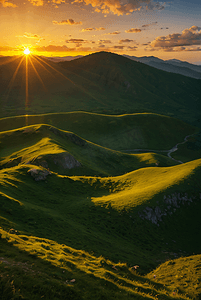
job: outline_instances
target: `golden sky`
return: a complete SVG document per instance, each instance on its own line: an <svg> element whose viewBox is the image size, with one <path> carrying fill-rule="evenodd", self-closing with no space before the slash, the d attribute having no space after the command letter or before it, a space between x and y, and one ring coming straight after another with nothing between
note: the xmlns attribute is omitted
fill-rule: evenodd
<svg viewBox="0 0 201 300"><path fill-rule="evenodd" d="M170 59L174 58L187 61L193 63L201 63L201 0L193 0L190 2L186 0L173 0L170 2L163 2L151 0L32 0L0 0L0 55L11 55L22 54L25 48L29 48L32 54L36 54L46 56L69 56L84 55L99 51L109 51L120 54L126 54L132 56L155 56L164 59Z"/></svg>

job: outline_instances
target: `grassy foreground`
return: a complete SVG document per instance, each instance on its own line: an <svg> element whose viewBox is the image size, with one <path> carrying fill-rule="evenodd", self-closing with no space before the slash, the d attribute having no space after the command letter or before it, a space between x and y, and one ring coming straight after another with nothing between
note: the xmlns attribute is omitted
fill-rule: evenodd
<svg viewBox="0 0 201 300"><path fill-rule="evenodd" d="M36 300L41 299L90 299L94 298L98 299L157 299L166 300L177 299L184 300L191 299L191 293L186 294L186 289L175 289L175 284L171 284L167 287L162 283L157 282L162 280L158 277L157 271L157 280L150 274L147 276L140 276L135 269L137 265L129 268L126 264L120 263L115 264L111 261L102 257L96 257L84 251L79 251L65 245L61 245L51 240L38 238L31 236L12 234L0 229L1 238L0 261L0 269L1 273L0 284L1 299L7 300L18 299ZM161 270L160 275L164 275L167 281L167 277ZM194 258L199 260L199 255ZM186 266L182 264L183 270ZM192 279L192 286L195 283ZM164 268L162 264L161 269Z"/></svg>
<svg viewBox="0 0 201 300"><path fill-rule="evenodd" d="M199 216L200 204L199 198L200 184L201 160L191 162L177 166L160 168L156 167L140 169L124 175L113 177L62 176L52 172L44 181L36 181L28 172L30 168L38 169L42 173L44 168L31 165L23 165L2 169L0 173L1 195L1 222L8 231L11 227L26 234L51 239L59 243L63 243L77 249L94 252L98 256L102 255L115 262L122 261L132 264L140 264L140 271L144 273L156 267L159 261L162 262L166 258L165 252L175 252L179 256L186 251L190 254L200 251L201 247L200 241L196 239L201 224ZM138 213L143 213L146 207L154 208L158 205L162 211L165 207L164 196L172 195L176 192L194 199L192 203L181 204L182 209L177 209L178 207L173 204L158 226L149 220L143 220Z"/></svg>
<svg viewBox="0 0 201 300"><path fill-rule="evenodd" d="M0 135L0 270L0 293L2 300L21 299L33 300L44 299L137 299L200 299L200 264L201 242L198 238L201 224L200 214L201 206L200 198L201 158L180 165L166 156L152 152L137 154L128 154L123 147L136 148L166 150L183 141L186 135L197 133L196 128L175 119L154 114L136 114L116 116L108 116L89 113L77 112L76 113L24 116L0 119L1 130Z"/></svg>

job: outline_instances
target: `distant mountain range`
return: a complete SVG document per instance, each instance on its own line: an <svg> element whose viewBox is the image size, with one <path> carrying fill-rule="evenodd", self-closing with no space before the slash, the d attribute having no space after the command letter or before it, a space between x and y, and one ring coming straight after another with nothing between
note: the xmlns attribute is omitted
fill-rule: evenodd
<svg viewBox="0 0 201 300"><path fill-rule="evenodd" d="M197 65L175 59L167 60L163 60L153 56L146 56L140 57L125 55L123 55L123 56L135 61L143 63L156 68L162 70L169 72L180 74L186 76L197 79L201 79L201 65ZM79 58L84 57L81 55L77 56L54 57L43 57L55 62L70 61Z"/></svg>
<svg viewBox="0 0 201 300"><path fill-rule="evenodd" d="M201 66L192 64L187 62L185 62L175 59L167 60L165 61L156 57L152 56L147 57L147 56L142 57L138 57L126 55L124 55L124 56L133 60L136 61L140 62L164 71L175 73L194 78L199 79L201 79Z"/></svg>

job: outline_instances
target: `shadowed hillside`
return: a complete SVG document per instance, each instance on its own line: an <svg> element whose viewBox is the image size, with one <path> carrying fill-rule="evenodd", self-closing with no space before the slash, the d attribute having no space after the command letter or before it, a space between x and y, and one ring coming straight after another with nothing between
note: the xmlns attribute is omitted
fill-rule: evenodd
<svg viewBox="0 0 201 300"><path fill-rule="evenodd" d="M200 117L200 105L201 89L200 80L189 78L181 75L168 73L131 60L125 57L116 54L104 52L100 52L67 62L56 63L34 56L28 59L17 58L8 63L2 62L0 66L0 70L2 75L0 87L1 103L1 110L0 115L3 117L10 115L47 113L51 112L72 111L80 110L112 114L140 112L152 112L174 116L198 126ZM26 82L28 94L26 98ZM14 73L16 78L11 80ZM26 78L26 69L28 75Z"/></svg>
<svg viewBox="0 0 201 300"><path fill-rule="evenodd" d="M170 117L154 114L131 114L115 116L111 115L104 115L82 112L73 112L71 113L49 114L45 115L23 116L13 117L0 119L0 125L1 131L22 127L35 124L46 124L53 125L59 128L59 129L71 131L87 140L107 148L118 150L130 150L140 148L144 149L163 150L171 149L177 142L182 142L185 136L195 133L198 129L187 124L179 120Z"/></svg>

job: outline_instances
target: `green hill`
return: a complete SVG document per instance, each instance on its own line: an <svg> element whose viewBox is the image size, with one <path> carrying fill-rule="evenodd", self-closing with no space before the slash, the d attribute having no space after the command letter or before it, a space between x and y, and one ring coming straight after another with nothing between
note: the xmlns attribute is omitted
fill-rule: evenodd
<svg viewBox="0 0 201 300"><path fill-rule="evenodd" d="M60 130L54 127L47 125L31 125L33 126L24 127L15 130L7 131L0 133L1 150L0 155L0 168L7 168L21 164L33 164L42 166L64 175L91 175L102 176L119 175L140 168L150 166L170 166L177 163L169 158L159 154L152 153L132 154L124 153L99 146L85 140L70 132Z"/></svg>
<svg viewBox="0 0 201 300"><path fill-rule="evenodd" d="M200 267L201 261L201 255L194 255L192 256L179 258L174 260L168 261L155 270L151 272L148 276L148 278L153 279L154 277L155 282L163 284L167 287L171 287L174 291L175 296L178 292L182 292L194 299L200 299L201 293L201 284L200 286L201 271Z"/></svg>
<svg viewBox="0 0 201 300"><path fill-rule="evenodd" d="M15 229L22 231L29 234L47 238L70 245L74 248L93 252L97 255L102 255L116 261L120 260L133 263L133 253L135 253L135 259L141 266L142 270L146 270L157 264L156 260L163 257L162 250L167 247L165 243L169 243L171 248L192 253L200 250L201 246L195 237L200 227L198 215L199 214L200 168L201 161L197 160L186 164L163 168L143 168L118 177L66 177L54 173L50 175L45 169L31 165L22 165L0 170L1 190L1 214L3 218L15 224ZM160 207L159 213L156 213L156 207ZM176 246L172 242L175 238L177 242ZM151 212L151 216L147 211L147 206ZM190 229L188 221L192 223ZM144 260L147 254L148 259Z"/></svg>
<svg viewBox="0 0 201 300"><path fill-rule="evenodd" d="M47 124L52 125L60 129L70 131L85 139L101 146L116 150L148 149L159 150L169 150L176 144L183 141L186 135L195 133L198 129L187 124L177 119L165 116L149 113L118 115L117 116L105 115L83 112L73 112L71 113L65 113L27 116L23 116L4 118L0 119L0 125L1 131L8 130L35 124Z"/></svg>

